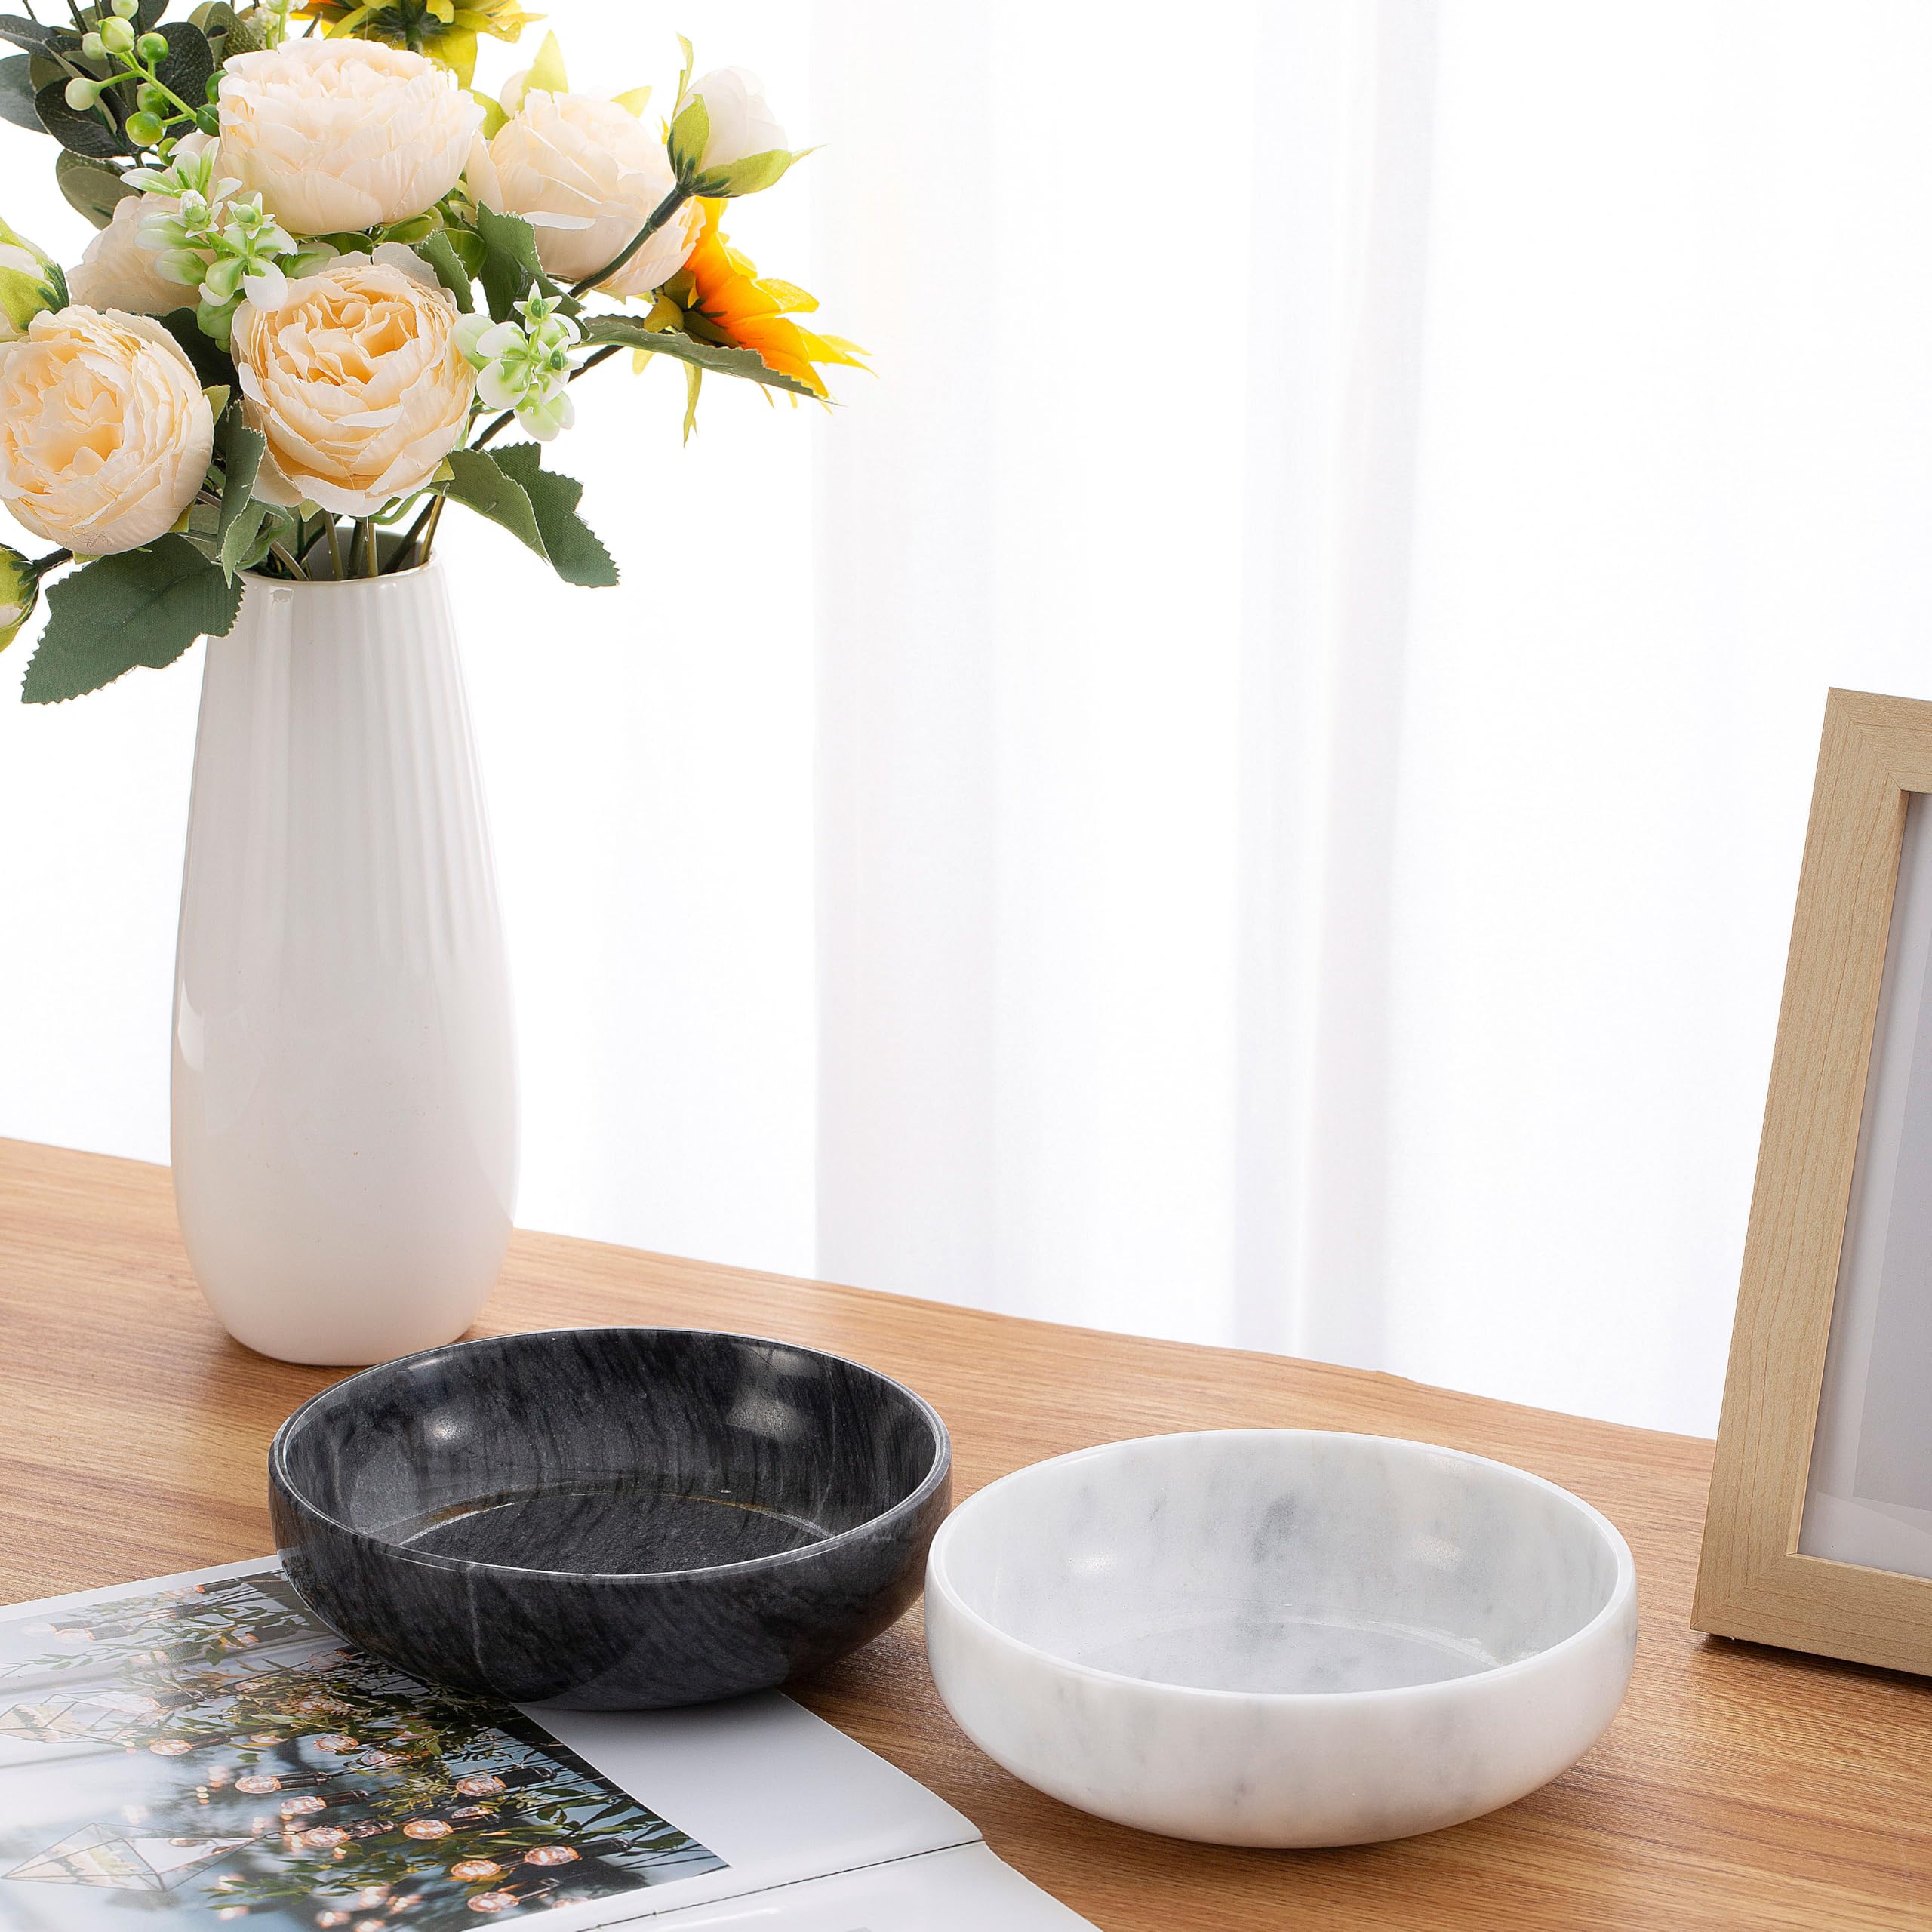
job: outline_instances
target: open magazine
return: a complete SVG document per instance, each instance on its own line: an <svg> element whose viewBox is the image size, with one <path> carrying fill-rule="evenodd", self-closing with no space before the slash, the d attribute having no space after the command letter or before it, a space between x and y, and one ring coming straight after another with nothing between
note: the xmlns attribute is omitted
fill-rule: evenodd
<svg viewBox="0 0 1932 1932"><path fill-rule="evenodd" d="M548 1932L650 1921L685 1932L1070 1932L1088 1924L994 1857L969 1821L916 1783L778 1694L662 1714L588 1712L512 1706L430 1689L344 1642L309 1611L273 1562L255 1561L0 1609L0 1926L8 1932L195 1932L235 1923L270 1932L438 1932L537 1919Z"/></svg>

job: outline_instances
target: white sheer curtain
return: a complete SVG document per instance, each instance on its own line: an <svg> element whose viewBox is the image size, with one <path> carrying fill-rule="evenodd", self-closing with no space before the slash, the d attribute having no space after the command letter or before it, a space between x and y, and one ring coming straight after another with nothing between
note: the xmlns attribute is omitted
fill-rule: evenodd
<svg viewBox="0 0 1932 1932"><path fill-rule="evenodd" d="M838 6L820 16L821 260L880 346L881 380L825 436L820 503L819 1259L832 1275L1075 1321L1293 1349L1562 1407L1692 1430L1713 1426L1818 717L1829 681L1928 691L1932 137L1918 105L1932 63L1932 19L1909 5L1647 5L1614 10L1382 0L1377 4L1093 8Z"/></svg>
<svg viewBox="0 0 1932 1932"><path fill-rule="evenodd" d="M761 66L801 139L826 141L795 185L733 211L734 235L875 353L827 422L715 387L691 449L676 450L675 383L586 415L567 455L627 574L623 592L567 596L481 529L449 532L516 966L524 1046L527 1223L1097 1324L1299 1351L1555 1406L1691 1430L1713 1426L1817 728L1826 684L1932 693L1932 15L1906 0L1552 8L1531 0L1205 0L1195 5L691 0L678 21L709 57ZM189 665L48 714L0 713L0 1131L164 1158L167 974L196 671ZM63 232L28 137L0 129L16 226ZM570 46L638 17L618 0L571 0L553 10Z"/></svg>

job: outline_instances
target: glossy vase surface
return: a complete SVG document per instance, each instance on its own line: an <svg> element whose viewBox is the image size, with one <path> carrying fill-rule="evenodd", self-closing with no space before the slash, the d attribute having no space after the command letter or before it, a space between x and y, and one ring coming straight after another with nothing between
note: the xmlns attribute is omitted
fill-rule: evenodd
<svg viewBox="0 0 1932 1932"><path fill-rule="evenodd" d="M208 641L185 864L174 1009L171 1152L177 1211L192 1269L216 1315L238 1341L264 1354L304 1364L365 1364L451 1340L470 1325L497 1280L512 1227L518 1158L518 1104L509 980L482 794L447 594L438 565L388 577L301 584L252 579L231 634Z"/></svg>

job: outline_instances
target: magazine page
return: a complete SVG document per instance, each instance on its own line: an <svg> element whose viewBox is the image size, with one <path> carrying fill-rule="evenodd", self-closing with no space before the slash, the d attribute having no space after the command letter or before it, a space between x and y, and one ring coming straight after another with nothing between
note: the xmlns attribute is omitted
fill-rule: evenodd
<svg viewBox="0 0 1932 1932"><path fill-rule="evenodd" d="M700 1709L642 1715L530 1710L430 1690L344 1642L309 1611L273 1562L256 1561L0 1610L0 1924L12 1932L190 1932L238 1921L271 1932L378 1932L401 1924L423 1932L541 1915L555 1932L654 1915L977 1841L971 1823L914 1781L777 1694Z"/></svg>

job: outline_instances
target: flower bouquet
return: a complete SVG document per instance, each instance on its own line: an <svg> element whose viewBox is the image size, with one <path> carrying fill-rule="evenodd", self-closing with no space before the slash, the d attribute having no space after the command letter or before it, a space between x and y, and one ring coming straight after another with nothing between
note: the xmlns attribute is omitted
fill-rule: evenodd
<svg viewBox="0 0 1932 1932"><path fill-rule="evenodd" d="M293 581L399 572L427 560L450 502L494 521L577 586L614 584L613 560L577 512L580 486L547 463L546 447L573 423L576 381L620 354L682 364L692 412L706 373L824 400L823 365L856 361L852 346L793 319L815 305L793 285L761 278L720 228L727 202L776 183L796 160L756 81L737 69L692 78L690 46L668 119L651 118L648 88L609 97L571 91L555 37L493 98L472 88L479 33L513 42L534 17L502 0L269 0L241 10L217 0L168 20L167 0L101 0L55 21L0 16L0 115L54 138L60 189L100 231L70 270L0 222L0 500L51 552L0 552L0 646L11 640L47 591L48 621L23 688L29 703L68 699L230 629L248 572Z"/></svg>
<svg viewBox="0 0 1932 1932"><path fill-rule="evenodd" d="M729 202L777 183L797 161L755 80L734 69L693 79L690 45L668 115L653 115L648 89L608 96L572 91L555 37L492 97L473 88L479 35L515 42L531 19L506 0L212 0L171 20L165 0L100 0L51 20L0 14L0 115L54 139L60 187L99 231L71 270L0 223L0 501L51 551L0 550L0 647L45 599L46 617L23 688L29 703L68 700L207 638L175 979L171 1137L175 1195L189 1261L215 1312L236 1337L266 1353L313 1363L361 1364L453 1340L489 1294L509 1240L518 1160L517 1087L506 950L436 532L451 503L494 522L578 586L614 584L614 562L579 512L581 485L551 463L584 376L617 358L682 365L687 436L706 375L825 401L824 367L858 361L851 345L801 325L812 299L758 272L721 229Z"/></svg>

